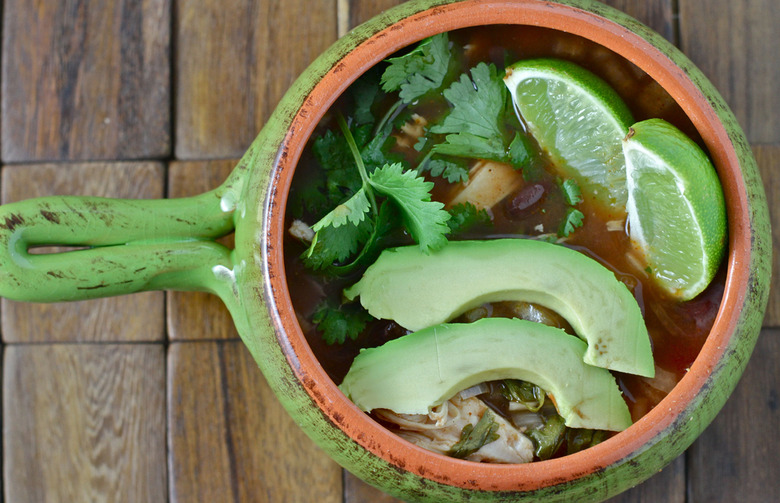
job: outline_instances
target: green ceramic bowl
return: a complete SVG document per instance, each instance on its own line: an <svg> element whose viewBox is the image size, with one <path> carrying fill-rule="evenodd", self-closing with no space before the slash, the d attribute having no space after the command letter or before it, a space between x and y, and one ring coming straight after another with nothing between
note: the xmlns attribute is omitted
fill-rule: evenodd
<svg viewBox="0 0 780 503"><path fill-rule="evenodd" d="M10 204L0 208L0 296L35 302L85 299L155 289L199 290L216 294L227 304L241 336L280 400L307 434L342 465L368 482L408 501L596 501L610 497L650 477L686 449L714 417L734 388L754 346L767 302L771 249L767 207L760 178L747 141L722 98L691 62L666 40L624 14L591 0L548 1L530 0L422 0L403 4L353 30L319 57L293 85L227 181L218 189L192 198L154 201L114 200L86 197L51 197ZM351 404L339 391L316 360L294 317L285 279L282 244L284 212L292 176L308 136L329 106L360 74L395 51L436 33L469 26L497 24L535 25L580 35L625 57L659 83L681 107L712 156L726 193L729 229L729 249L725 293L715 325L689 372L662 403L625 431L588 450L558 459L524 465L489 465L451 459L422 450L388 432ZM86 246L90 249L58 254L30 254L29 248L41 245ZM235 230L235 249L229 250L214 240Z"/></svg>

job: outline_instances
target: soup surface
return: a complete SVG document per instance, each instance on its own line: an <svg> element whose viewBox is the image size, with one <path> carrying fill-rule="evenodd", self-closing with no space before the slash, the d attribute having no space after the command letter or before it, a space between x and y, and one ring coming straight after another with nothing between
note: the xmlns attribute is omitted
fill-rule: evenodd
<svg viewBox="0 0 780 503"><path fill-rule="evenodd" d="M475 240L505 237L543 239L576 249L607 267L630 289L640 306L651 340L656 370L654 379L613 372L635 421L657 405L685 374L704 342L716 316L726 276L722 270L702 294L685 303L670 298L652 283L627 234L625 214L611 210L585 194L572 204L561 176L546 154L524 130L522 120L509 115L509 127L521 134L530 156L521 169L508 170L507 179L496 184L500 192L495 196L477 196L467 227L454 230L448 240ZM627 104L636 121L657 116L671 122L695 141L701 143L693 126L671 97L640 69L611 51L579 37L536 27L514 26L495 26L460 30L447 34L456 67L448 72L452 81L482 63L493 64L501 75L506 65L529 58L554 57L574 62L604 79ZM379 78L388 63L382 63L345 93L321 121L299 163L293 183L287 213L288 227L313 225L333 208L316 207L315 200L332 189L322 175L323 159L336 155L325 150L323 138L340 136L339 115L353 127L358 121L356 114L370 112L368 139L378 134L377 123L387 122L381 148L386 155L412 170L432 159L418 139L449 110L450 106L439 91L399 105L398 94L379 91ZM361 348L377 347L408 332L392 321L372 319L356 305L345 305L342 290L358 281L372 259L337 274L314 268L304 258L311 241L297 232L289 234L284 242L287 278L298 320L316 356L330 377L339 384ZM456 160L463 172L440 173L434 177L432 168L419 170L434 185L431 199L442 202L454 216L465 191L462 175L468 171L469 183L492 176L478 171L503 172L505 164L482 159ZM540 306L529 306L514 302L496 302L469 311L455 321L466 322L489 316L515 317L524 310L570 331L564 320ZM353 313L366 325L341 341L323 335L322 305L342 306L344 312ZM488 405L500 415L510 416L498 390L501 385L493 383L481 391ZM370 254L375 258L381 248L413 244L411 236L403 230L388 233ZM367 88L373 97L368 108L362 106ZM568 221L574 207L581 218ZM344 199L352 195L349 190L343 192Z"/></svg>

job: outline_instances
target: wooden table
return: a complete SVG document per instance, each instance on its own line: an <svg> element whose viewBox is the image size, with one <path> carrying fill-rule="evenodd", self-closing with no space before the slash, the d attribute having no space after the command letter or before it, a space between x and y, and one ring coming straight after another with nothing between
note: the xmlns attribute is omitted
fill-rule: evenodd
<svg viewBox="0 0 780 503"><path fill-rule="evenodd" d="M372 502L393 501L343 471L304 436L282 410L238 338L225 309L213 298L201 294L153 292L103 300L55 305L20 304L2 299L3 494L7 502L81 501L176 502L208 501ZM399 2L395 0L154 0L105 2L101 0L5 0L3 7L2 77L2 203L45 194L82 194L144 198L175 197L202 192L220 183L257 133L283 93L308 63L348 28ZM635 16L678 45L718 87L744 127L760 164L774 218L779 216L780 106L780 12L775 0L612 0L606 2ZM780 502L780 299L773 294L756 351L739 386L717 419L688 451L651 480L613 500L653 502Z"/></svg>

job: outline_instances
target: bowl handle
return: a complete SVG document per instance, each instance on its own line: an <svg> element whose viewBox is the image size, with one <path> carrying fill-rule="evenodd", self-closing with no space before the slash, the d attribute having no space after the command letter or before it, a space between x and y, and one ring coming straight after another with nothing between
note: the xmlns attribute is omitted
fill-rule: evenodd
<svg viewBox="0 0 780 503"><path fill-rule="evenodd" d="M144 291L169 289L205 291L217 294L225 300L232 296L235 284L231 251L213 240L232 231L235 227L232 206L223 204L223 188L192 197L176 199L146 200L112 199L94 197L56 196L43 197L0 206L0 296L22 301L49 302L90 299ZM35 253L35 248L44 246L79 248L55 253Z"/></svg>

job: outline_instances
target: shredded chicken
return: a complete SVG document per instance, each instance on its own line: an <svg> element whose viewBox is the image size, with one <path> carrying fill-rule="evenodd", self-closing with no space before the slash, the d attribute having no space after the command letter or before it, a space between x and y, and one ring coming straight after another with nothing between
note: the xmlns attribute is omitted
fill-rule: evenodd
<svg viewBox="0 0 780 503"><path fill-rule="evenodd" d="M419 446L438 453L447 453L459 440L464 426L477 423L488 408L481 400L475 397L462 399L457 395L448 401L432 409L428 415L399 414L385 409L374 411L378 417L399 427L398 435ZM533 445L530 439L500 416L494 415L498 428L498 439L483 446L478 450L465 458L471 461L501 463L527 463L533 460Z"/></svg>

